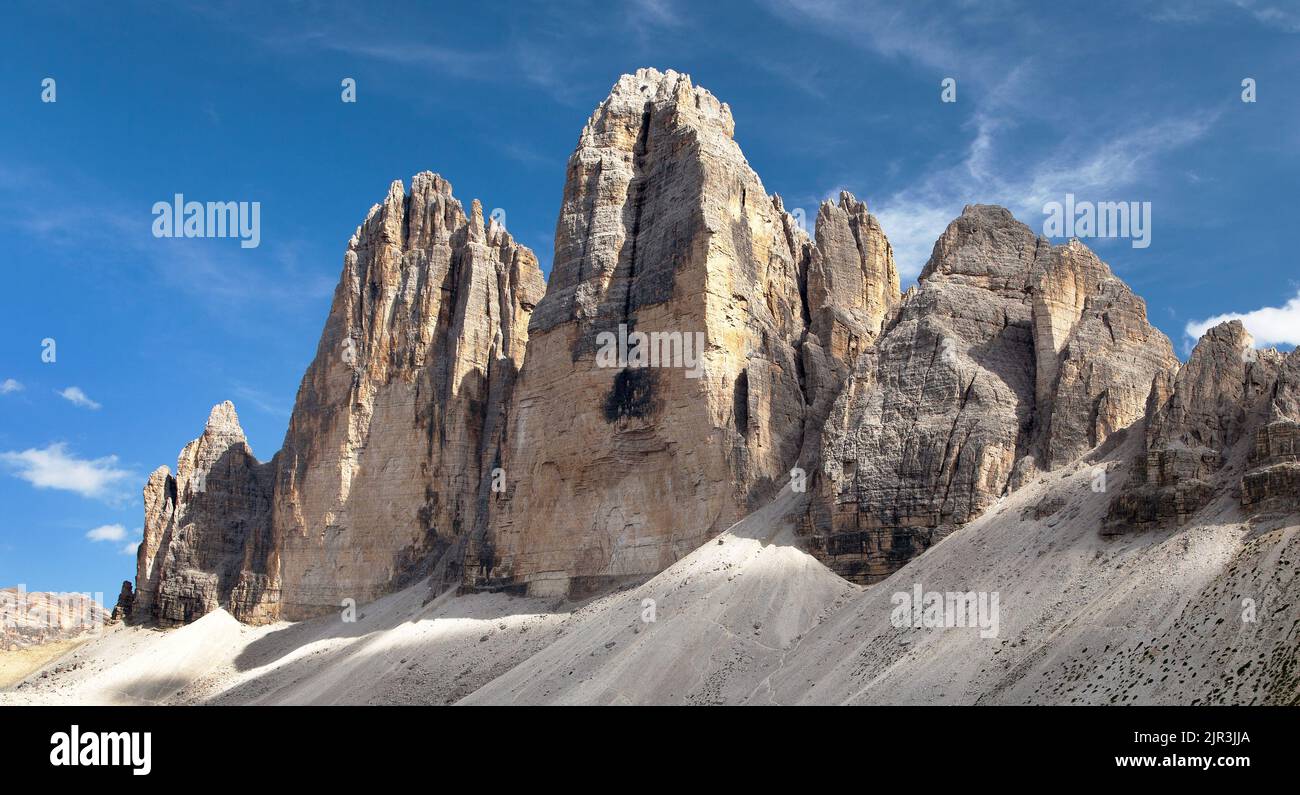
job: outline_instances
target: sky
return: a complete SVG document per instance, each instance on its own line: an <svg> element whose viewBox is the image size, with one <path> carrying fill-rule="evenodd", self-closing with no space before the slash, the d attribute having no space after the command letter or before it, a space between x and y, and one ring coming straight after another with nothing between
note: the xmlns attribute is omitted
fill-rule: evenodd
<svg viewBox="0 0 1300 795"><path fill-rule="evenodd" d="M738 142L768 190L814 219L819 202L847 189L868 203L890 238L906 285L919 274L939 233L969 203L1003 204L1041 234L1049 202L1150 202L1145 248L1124 237L1085 239L1147 303L1150 316L1185 358L1206 322L1241 316L1260 343L1287 349L1300 341L1300 279L1292 243L1300 154L1300 3L1280 0L1134 0L1067 5L1001 0L896 3L813 0L696 3L682 0L469 4L209 3L168 8L146 3L6 3L0 14L0 232L5 280L0 318L0 587L115 594L133 574L145 478L200 433L212 405L231 399L258 458L269 459L280 446L301 375L314 353L349 236L393 181L430 169L451 180L458 198L504 212L506 226L549 267L566 163L586 119L621 74L646 66L683 71L732 107ZM153 207L180 193L188 200L259 202L260 238L255 248L234 239L155 237ZM355 80L355 102L343 102L344 79ZM1255 102L1242 101L1249 78Z"/></svg>

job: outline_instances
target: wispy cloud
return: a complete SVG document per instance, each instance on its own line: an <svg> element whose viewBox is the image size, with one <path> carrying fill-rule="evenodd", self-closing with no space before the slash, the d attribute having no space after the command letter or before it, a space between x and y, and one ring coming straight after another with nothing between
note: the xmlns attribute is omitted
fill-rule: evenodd
<svg viewBox="0 0 1300 795"><path fill-rule="evenodd" d="M120 524L109 524L107 525L102 525L92 529L86 533L86 538L94 542L121 542L125 540L127 535L126 528Z"/></svg>
<svg viewBox="0 0 1300 795"><path fill-rule="evenodd" d="M1300 346L1300 291L1282 307L1265 307L1242 313L1226 313L1203 320L1188 322L1184 332L1193 339L1198 339L1209 329L1221 323L1232 320L1240 320L1254 338L1257 347L1269 347L1279 345Z"/></svg>
<svg viewBox="0 0 1300 795"><path fill-rule="evenodd" d="M25 388L23 384L12 378L6 378L0 385L0 395L10 394L21 391Z"/></svg>
<svg viewBox="0 0 1300 795"><path fill-rule="evenodd" d="M56 393L74 405L92 410L97 410L101 408L101 404L93 400L80 388L76 386L70 386L60 391L56 391Z"/></svg>
<svg viewBox="0 0 1300 795"><path fill-rule="evenodd" d="M871 197L871 205L892 244L903 279L916 278L927 260L936 239L967 203L1000 203L1032 227L1042 219L1043 203L1069 192L1095 200L1132 199L1113 193L1134 186L1152 173L1162 157L1203 137L1218 117L1215 111L1163 116L1154 109L1141 118L1095 116L1082 124L1076 107L1066 114L1055 106L1051 79L1062 74L1061 64L1047 64L1019 52L1035 52L1034 47L1015 47L1016 41L1042 41L1033 15L1000 15L994 4L967 4L941 10L924 2L902 7L875 2L849 3L839 0L797 0L772 6L775 13L833 36L847 39L883 57L910 60L941 74L958 76L959 107L967 113L963 127L969 140L958 162L941 159L909 180L907 186L881 196L854 184L855 193ZM1019 119L1030 118L1053 129L1059 144L1040 150L1027 150L1016 135ZM934 94L937 103L940 89L936 78Z"/></svg>
<svg viewBox="0 0 1300 795"><path fill-rule="evenodd" d="M82 459L69 452L65 443L55 443L40 449L32 448L21 451L0 452L0 464L11 470L13 475L40 489L54 489L74 492L86 498L117 499L123 496L118 488L123 481L133 477L133 473L119 467L117 456L112 455L96 459Z"/></svg>
<svg viewBox="0 0 1300 795"><path fill-rule="evenodd" d="M265 413L280 417L287 417L290 413L289 407L284 403L263 391L242 385L236 385L233 390L234 396L243 402L252 405Z"/></svg>

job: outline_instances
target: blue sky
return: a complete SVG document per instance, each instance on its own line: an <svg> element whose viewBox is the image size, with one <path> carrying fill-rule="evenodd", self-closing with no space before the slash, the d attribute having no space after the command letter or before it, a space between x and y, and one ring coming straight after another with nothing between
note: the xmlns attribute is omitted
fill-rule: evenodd
<svg viewBox="0 0 1300 795"><path fill-rule="evenodd" d="M1189 323L1240 312L1258 336L1293 345L1300 334L1300 283L1294 256L1295 187L1300 179L1300 7L1281 0L1092 2L1071 10L1040 2L718 2L367 4L364 12L328 3L207 5L165 11L150 3L7 4L0 14L0 215L5 283L0 332L0 585L113 594L134 573L129 548L139 537L144 477L198 434L212 404L232 398L258 457L269 458L280 444L301 374L313 354L348 237L393 180L431 169L451 179L459 198L506 211L506 225L548 265L567 158L587 117L620 74L644 65L685 71L733 108L737 139L767 188L812 217L820 200L847 188L868 202L893 242L906 282L917 275L935 238L967 202L1002 203L1038 230L1047 200L1151 201L1151 246L1138 250L1124 240L1087 241L1148 303L1151 317L1187 355ZM177 193L202 201L258 201L261 206L261 245L245 250L233 239L154 239L151 207ZM356 104L339 99L344 77L357 80ZM957 102L939 101L945 77L957 80ZM1257 102L1241 102L1243 78L1256 80ZM56 102L40 101L46 77L55 78ZM55 340L55 362L41 361L46 338Z"/></svg>

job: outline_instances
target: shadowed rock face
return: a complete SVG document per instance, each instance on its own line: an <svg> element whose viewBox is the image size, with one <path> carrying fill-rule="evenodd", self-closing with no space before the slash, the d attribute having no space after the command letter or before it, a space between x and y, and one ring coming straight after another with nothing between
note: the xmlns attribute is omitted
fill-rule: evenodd
<svg viewBox="0 0 1300 795"><path fill-rule="evenodd" d="M259 464L249 451L230 403L216 407L203 436L183 451L175 478L164 467L153 473L145 490L146 521L137 577L136 618L167 623L189 621L217 607L252 622L300 618L336 609L343 599L368 600L443 566L454 579L470 535L484 523L481 487L490 477L508 398L523 357L528 317L545 287L534 256L494 221L486 224L477 201L467 216L444 179L428 172L414 177L409 194L395 181L384 203L375 206L350 240L342 274L316 355L303 379L282 450L266 465Z"/></svg>
<svg viewBox="0 0 1300 795"><path fill-rule="evenodd" d="M165 466L152 473L144 491L145 516L142 542L137 552L136 597L133 604L133 620L172 625L187 623L220 606L245 615L255 614L268 591L272 465L258 463L247 443L233 405L228 401L213 407L202 435L182 449L174 478Z"/></svg>
<svg viewBox="0 0 1300 795"><path fill-rule="evenodd" d="M1148 412L1144 454L1134 465L1134 477L1111 504L1105 531L1112 534L1185 523L1219 492L1240 480L1241 502L1249 514L1300 509L1300 468L1297 443L1300 419L1300 361L1294 352L1286 357L1274 350L1255 351L1250 335L1239 321L1229 321L1207 331L1176 378L1156 382Z"/></svg>
<svg viewBox="0 0 1300 795"><path fill-rule="evenodd" d="M892 254L875 220L849 195L819 213L817 245L812 244L749 167L734 139L730 109L683 74L645 70L622 77L585 126L570 162L556 234L555 263L546 295L532 318L528 353L512 408L505 467L510 488L494 504L492 562L481 561L478 586L525 585L533 594L581 594L604 585L657 573L773 495L800 456L817 390L833 391L838 385L809 326L814 315L832 342L831 356L848 356L856 338L872 339L899 295ZM600 335L620 329L686 335L704 341L698 379L683 367L611 368L600 356Z"/></svg>
<svg viewBox="0 0 1300 795"><path fill-rule="evenodd" d="M1055 248L999 207L971 206L941 236L916 288L906 295L896 317L874 344L864 348L822 431L821 479L805 528L814 551L840 574L865 583L883 578L952 530L971 520L1035 473L1073 460L1141 417L1154 375L1177 368L1169 341L1146 321L1145 307L1088 249L1075 241Z"/></svg>

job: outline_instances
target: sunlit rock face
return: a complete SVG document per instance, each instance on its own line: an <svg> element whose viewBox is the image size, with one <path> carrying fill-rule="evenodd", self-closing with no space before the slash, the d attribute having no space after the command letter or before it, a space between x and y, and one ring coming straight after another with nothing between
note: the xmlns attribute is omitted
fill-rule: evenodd
<svg viewBox="0 0 1300 795"><path fill-rule="evenodd" d="M852 373L831 410L822 435L821 478L804 527L814 551L840 574L865 583L883 578L947 534L975 518L1038 471L1070 462L1142 416L1153 378L1178 366L1168 340L1148 323L1144 304L1088 249L1076 241L1053 247L999 206L968 206L940 238L918 282L877 341L861 350Z"/></svg>
<svg viewBox="0 0 1300 795"><path fill-rule="evenodd" d="M284 445L277 460L273 521L279 561L280 615L291 619L338 607L342 599L367 600L431 572L449 550L459 555L480 514L480 485L496 454L495 431L524 354L528 317L545 288L534 255L494 221L487 223L477 201L467 217L446 180L428 172L414 177L408 194L397 181L349 242L344 269L316 356L303 379Z"/></svg>
<svg viewBox="0 0 1300 795"><path fill-rule="evenodd" d="M266 465L258 464L248 449L230 403L216 407L203 436L183 451L175 478L164 468L154 473L145 489L146 516L134 611L140 619L171 623L189 621L219 606L246 622L301 618L340 608L344 600L366 601L432 572L458 580L460 561L472 532L485 521L482 487L496 458L504 412L524 351L528 318L545 287L534 256L495 221L486 223L477 201L467 215L443 178L425 172L413 178L409 193L395 181L383 203L375 206L349 242L342 274L315 358L303 378L282 450Z"/></svg>
<svg viewBox="0 0 1300 795"><path fill-rule="evenodd" d="M819 249L765 189L734 141L730 108L679 73L644 70L622 77L589 120L569 161L549 288L531 321L529 349L512 409L505 467L511 488L497 502L490 563L480 584L520 583L533 593L576 594L658 572L769 498L798 461L818 384L831 392L837 385L810 325L815 312L836 353L848 356L854 334L872 339L898 297L892 254L874 219L851 197L823 208L818 220ZM698 335L704 346L697 378L682 368L606 367L599 356L599 334L620 329Z"/></svg>

